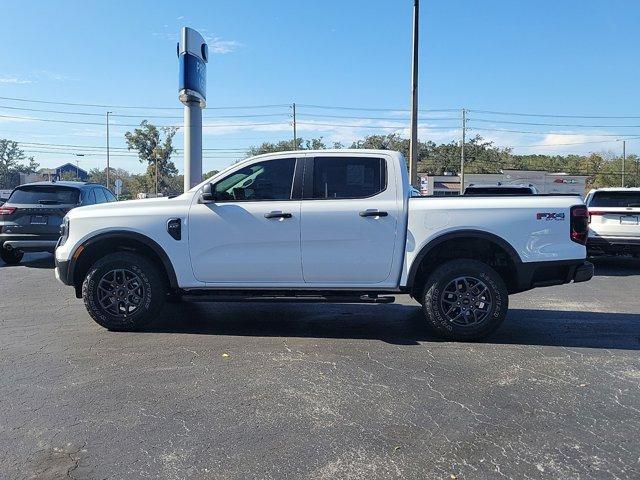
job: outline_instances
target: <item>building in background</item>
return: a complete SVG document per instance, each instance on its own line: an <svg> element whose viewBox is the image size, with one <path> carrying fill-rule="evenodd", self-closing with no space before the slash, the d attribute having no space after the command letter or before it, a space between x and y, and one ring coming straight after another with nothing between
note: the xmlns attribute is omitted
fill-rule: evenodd
<svg viewBox="0 0 640 480"><path fill-rule="evenodd" d="M505 169L499 174L465 174L465 188L471 184L509 184L522 184L535 186L539 193L546 194L559 193L585 195L587 175L571 175L564 173L552 173L544 171L528 170L513 170ZM434 176L421 175L421 195L443 196L456 195L460 194L460 176L451 174Z"/></svg>
<svg viewBox="0 0 640 480"><path fill-rule="evenodd" d="M82 181L86 181L89 177L88 172L80 168L76 165L71 163L67 163L54 169L57 176L57 180L61 178L63 174L68 174L72 175Z"/></svg>

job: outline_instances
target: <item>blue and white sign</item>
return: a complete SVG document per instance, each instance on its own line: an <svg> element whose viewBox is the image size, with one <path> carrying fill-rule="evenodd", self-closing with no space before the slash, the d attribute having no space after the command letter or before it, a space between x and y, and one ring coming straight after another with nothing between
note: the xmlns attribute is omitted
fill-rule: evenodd
<svg viewBox="0 0 640 480"><path fill-rule="evenodd" d="M208 61L208 47L202 35L192 28L187 27L183 27L180 34L180 41L178 45L179 69L179 98L181 102L185 104L189 102L198 101L203 109L206 105L206 64Z"/></svg>

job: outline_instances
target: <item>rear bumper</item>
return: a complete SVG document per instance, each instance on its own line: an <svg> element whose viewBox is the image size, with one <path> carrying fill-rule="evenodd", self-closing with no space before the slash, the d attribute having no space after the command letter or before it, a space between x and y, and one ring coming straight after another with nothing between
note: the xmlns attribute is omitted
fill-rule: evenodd
<svg viewBox="0 0 640 480"><path fill-rule="evenodd" d="M519 265L517 290L510 292L515 293L525 291L533 288L557 285L573 282L582 282L590 280L594 274L594 265L584 260L568 260L566 261L530 262Z"/></svg>
<svg viewBox="0 0 640 480"><path fill-rule="evenodd" d="M4 234L0 236L0 245L2 248L13 249L29 252L40 252L44 251L52 253L55 251L57 241L57 237L46 235L41 236L37 235L26 235Z"/></svg>
<svg viewBox="0 0 640 480"><path fill-rule="evenodd" d="M595 247L604 246L627 245L635 245L640 246L640 237L632 237L610 236L589 236L587 242L588 247L594 246Z"/></svg>

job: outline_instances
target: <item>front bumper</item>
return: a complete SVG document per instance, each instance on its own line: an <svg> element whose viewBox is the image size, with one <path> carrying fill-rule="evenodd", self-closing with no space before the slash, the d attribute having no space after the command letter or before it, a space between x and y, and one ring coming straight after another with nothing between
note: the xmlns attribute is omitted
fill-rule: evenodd
<svg viewBox="0 0 640 480"><path fill-rule="evenodd" d="M73 286L73 279L69 269L70 263L69 261L62 261L55 258L55 276L58 280L64 284L69 286Z"/></svg>

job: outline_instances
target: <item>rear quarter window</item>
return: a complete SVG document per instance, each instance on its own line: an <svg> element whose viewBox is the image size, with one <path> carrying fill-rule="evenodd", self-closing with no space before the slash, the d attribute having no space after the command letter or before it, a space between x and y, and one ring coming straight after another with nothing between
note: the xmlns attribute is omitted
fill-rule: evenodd
<svg viewBox="0 0 640 480"><path fill-rule="evenodd" d="M8 201L14 204L77 204L79 199L79 190L74 188L55 186L33 186L31 187L25 186L16 188L11 195Z"/></svg>

